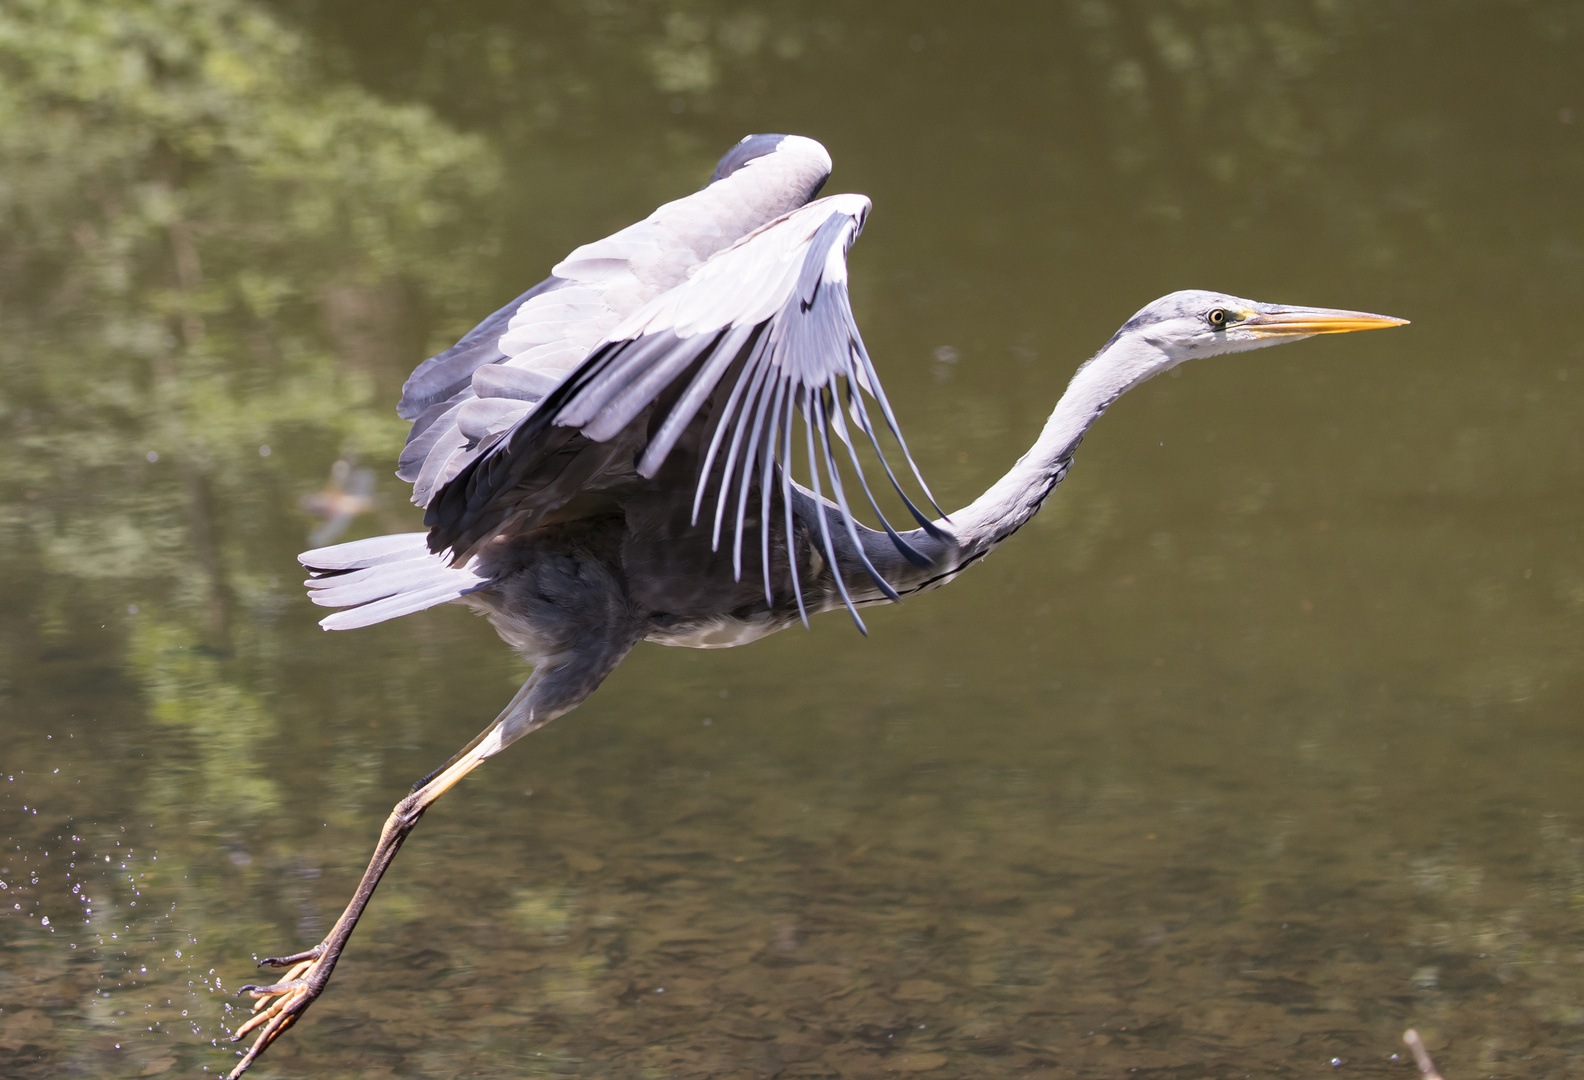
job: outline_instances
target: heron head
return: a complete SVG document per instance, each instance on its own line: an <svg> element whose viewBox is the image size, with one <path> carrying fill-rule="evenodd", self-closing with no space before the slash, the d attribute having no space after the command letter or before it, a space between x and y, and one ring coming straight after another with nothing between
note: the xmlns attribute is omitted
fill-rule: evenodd
<svg viewBox="0 0 1584 1080"><path fill-rule="evenodd" d="M786 184L790 180L793 187L799 189L799 203L813 199L830 175L832 163L827 150L817 141L803 136L778 134L756 134L746 136L723 155L705 187L716 184L738 175L750 167L761 170L767 165L778 164L781 170L773 179L767 174L760 178L771 184Z"/></svg>
<svg viewBox="0 0 1584 1080"><path fill-rule="evenodd" d="M1143 308L1122 327L1116 338L1132 336L1154 347L1172 366L1189 359L1255 349L1314 336L1405 325L1408 320L1356 311L1264 303L1210 291L1184 290L1166 295Z"/></svg>
<svg viewBox="0 0 1584 1080"><path fill-rule="evenodd" d="M1087 385L1108 404L1123 392L1190 359L1254 349L1317 335L1405 325L1407 320L1355 311L1270 304L1211 291L1184 290L1159 298L1136 313L1079 372L1087 375Z"/></svg>

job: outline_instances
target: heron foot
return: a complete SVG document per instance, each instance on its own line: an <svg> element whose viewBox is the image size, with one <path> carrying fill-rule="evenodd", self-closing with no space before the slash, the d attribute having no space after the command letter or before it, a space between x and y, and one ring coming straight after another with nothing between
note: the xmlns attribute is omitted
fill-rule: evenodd
<svg viewBox="0 0 1584 1080"><path fill-rule="evenodd" d="M238 990L255 996L254 1013L231 1036L234 1043L253 1033L255 1040L224 1080L237 1080L280 1035L293 1025L325 989L337 962L384 873L428 805L485 760L499 746L486 742L487 737L507 716L526 692L526 687L496 722L483 732L468 749L423 788L398 802L387 818L375 851L353 897L325 939L314 948L295 954L261 960L258 966L285 969L276 983L245 986Z"/></svg>
<svg viewBox="0 0 1584 1080"><path fill-rule="evenodd" d="M233 1033L231 1042L239 1041L257 1031L254 1041L237 1065L226 1076L225 1080L235 1080L243 1074L275 1039L293 1025L319 995L327 984L334 966L333 958L326 964L328 941L310 950L290 956L262 960L259 965L287 969L279 980L269 985L246 985L237 990L258 999L253 1007L254 1014Z"/></svg>

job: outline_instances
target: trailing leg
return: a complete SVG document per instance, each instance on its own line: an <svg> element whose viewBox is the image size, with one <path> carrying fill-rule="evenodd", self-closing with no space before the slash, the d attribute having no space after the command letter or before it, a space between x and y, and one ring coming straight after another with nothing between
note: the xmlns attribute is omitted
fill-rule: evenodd
<svg viewBox="0 0 1584 1080"><path fill-rule="evenodd" d="M278 982L264 986L245 986L240 989L258 999L254 1015L235 1031L234 1042L257 1030L254 1042L226 1079L240 1077L279 1035L293 1025L325 988L344 948L383 875L429 805L490 756L493 751L482 752L490 734L501 726L498 719L473 745L427 783L396 804L387 819L372 858L349 904L322 943L303 953L261 961L261 966L287 969Z"/></svg>
<svg viewBox="0 0 1584 1080"><path fill-rule="evenodd" d="M257 999L255 1014L236 1030L233 1042L256 1032L253 1043L225 1079L239 1078L276 1039L297 1021L326 987L341 954L384 873L428 806L474 769L514 741L575 708L604 680L644 633L644 621L633 612L617 577L601 564L586 556L535 559L525 572L506 578L492 592L474 594L474 599L484 601L497 625L507 625L535 666L534 673L495 720L435 774L428 778L390 811L369 864L352 899L324 940L307 952L265 960L262 965L285 970L274 984L241 988Z"/></svg>

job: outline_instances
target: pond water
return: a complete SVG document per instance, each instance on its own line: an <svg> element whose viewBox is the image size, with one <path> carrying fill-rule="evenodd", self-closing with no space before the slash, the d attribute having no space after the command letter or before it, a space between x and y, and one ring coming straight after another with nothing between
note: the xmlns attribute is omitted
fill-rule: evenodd
<svg viewBox="0 0 1584 1080"><path fill-rule="evenodd" d="M718 154L748 131L805 132L832 149L831 191L864 191L876 207L851 260L858 317L925 474L947 508L969 502L1029 445L1073 369L1140 305L1176 287L1395 314L1413 327L1192 364L1129 394L1088 437L1072 474L1026 531L949 589L870 616L867 639L836 615L743 649L707 653L642 645L584 707L493 760L431 810L380 889L328 992L253 1072L263 1077L689 1077L1414 1075L1399 1036L1418 1026L1448 1078L1577 1076L1584 1068L1584 198L1584 15L1575 3L902 3L643 1L491 3L17 0L0 17L0 988L0 1075L21 1078L223 1073L252 960L317 942L349 895L390 805L494 716L526 673L483 622L454 607L343 635L319 631L293 556L313 543L419 526L391 469L405 429L391 411L409 368L587 242L702 184Z"/></svg>

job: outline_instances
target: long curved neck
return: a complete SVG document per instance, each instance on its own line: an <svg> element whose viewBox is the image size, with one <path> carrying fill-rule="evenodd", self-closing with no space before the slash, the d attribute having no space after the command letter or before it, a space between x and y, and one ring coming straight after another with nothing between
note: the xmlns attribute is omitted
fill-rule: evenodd
<svg viewBox="0 0 1584 1080"><path fill-rule="evenodd" d="M883 532L865 530L866 564L852 558L844 571L848 581L863 580L871 564L902 594L934 589L955 578L964 569L987 554L1030 519L1070 468L1073 454L1088 429L1121 394L1181 361L1141 335L1125 328L1075 374L1032 447L998 481L967 507L933 523L936 530L915 529L904 534L909 545L926 557L927 565L919 566L903 558ZM862 603L881 601L882 594L877 589L861 598Z"/></svg>
<svg viewBox="0 0 1584 1080"><path fill-rule="evenodd" d="M1074 452L1088 429L1122 393L1175 364L1157 346L1139 336L1121 333L1077 371L1047 421L1036 442L1005 475L968 506L937 524L957 540L962 564L982 556L1029 521L1070 468Z"/></svg>

